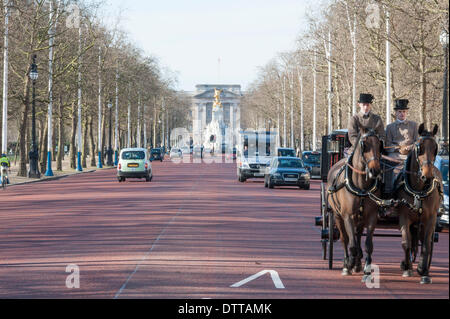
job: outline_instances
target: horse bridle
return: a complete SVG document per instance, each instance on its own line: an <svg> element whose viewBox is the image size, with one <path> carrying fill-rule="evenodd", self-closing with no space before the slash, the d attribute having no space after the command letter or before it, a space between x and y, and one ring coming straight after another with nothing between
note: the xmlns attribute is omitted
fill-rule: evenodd
<svg viewBox="0 0 450 319"><path fill-rule="evenodd" d="M417 142L416 141L414 149L416 160L419 166L419 170L418 177L419 179L422 174L422 168L426 166L433 166L435 161L425 160L421 162L419 158L419 156L422 152L422 148L421 144L426 140L432 140L436 146L434 157L436 158L438 149L437 143L433 137L429 136L421 136Z"/></svg>
<svg viewBox="0 0 450 319"><path fill-rule="evenodd" d="M366 159L364 155L364 145L365 139L369 137L374 136L379 140L381 144L383 143L383 142L379 136L380 135L376 134L374 130L370 130L369 132L364 135L360 138L360 147L362 152L362 156L364 163L366 166L366 170L368 170L368 164L376 160L380 161L381 159L381 149L383 148L383 144L380 148L380 157L378 157L378 158L374 156L367 160Z"/></svg>

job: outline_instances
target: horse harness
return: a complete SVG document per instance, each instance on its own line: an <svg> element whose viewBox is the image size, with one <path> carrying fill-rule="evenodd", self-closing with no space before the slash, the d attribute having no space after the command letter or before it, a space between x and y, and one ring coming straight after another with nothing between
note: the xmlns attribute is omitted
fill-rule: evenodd
<svg viewBox="0 0 450 319"><path fill-rule="evenodd" d="M360 203L359 214L362 216L364 204L364 199L368 197L380 206L389 206L393 205L393 200L383 200L372 194L379 188L379 179L375 178L373 183L369 186L367 190L363 190L355 186L352 178L352 174L350 170L362 175L366 175L366 180L368 177L368 164L378 158L373 157L367 160L362 156L366 168L365 172L355 169L351 164L356 150L356 146L345 164L340 169L333 180L332 184L328 189L328 198L331 198L337 210L337 214L342 217L340 210L340 206L335 200L333 195L341 189L345 187L350 193L360 198ZM364 151L364 138L371 136L375 136L380 140L379 136L372 130L371 131L358 139L363 153ZM344 181L337 184L343 172L345 172Z"/></svg>
<svg viewBox="0 0 450 319"><path fill-rule="evenodd" d="M434 163L428 160L421 163L419 159L419 156L421 152L421 142L428 139L435 141L431 136L422 136L419 140L415 145L414 152L417 162L419 166L419 173L407 171L407 167L411 167L410 166L412 159L412 154L409 154L403 169L397 181L396 191L403 188L405 192L409 195L414 198L414 204L412 205L404 199L399 203L409 207L408 208L412 211L421 215L423 212L423 201L437 188L442 201L443 196L443 192L440 181L434 176L432 180L428 185L426 189L421 191L417 191L412 188L409 178L406 176L416 174L419 180L421 174L422 166L429 165L433 165ZM436 146L435 157L437 156L437 148Z"/></svg>

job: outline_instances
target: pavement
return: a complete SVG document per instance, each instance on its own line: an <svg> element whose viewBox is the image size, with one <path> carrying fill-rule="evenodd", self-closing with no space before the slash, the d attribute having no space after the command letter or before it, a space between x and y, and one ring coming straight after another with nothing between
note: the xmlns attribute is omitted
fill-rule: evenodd
<svg viewBox="0 0 450 319"><path fill-rule="evenodd" d="M67 155L62 162L62 170L56 170L56 162L52 162L52 168L53 176L45 176L45 171L41 172L41 177L38 179L19 176L17 175L18 173L19 165L18 161L11 160L11 170L8 175L10 182L9 186L21 185L31 183L61 179L73 175L87 173L91 173L99 169L98 168L90 166L82 169L84 170L81 172L75 170L70 167L70 161ZM89 156L88 157L87 162L90 163ZM102 169L110 169L106 167Z"/></svg>
<svg viewBox="0 0 450 319"><path fill-rule="evenodd" d="M341 277L343 254L340 242L335 245L335 268L329 271L327 261L322 260L319 228L314 226L314 217L320 215L320 182L313 181L310 190L287 188L265 189L262 180L237 181L235 164L175 164L167 161L153 163L154 178L151 182L132 180L118 184L114 170L103 170L38 184L28 184L8 188L0 193L0 298L108 298L113 299L144 298L167 299L354 299L449 299L449 246L448 233L441 234L439 243L435 244L431 273L433 284L420 286L420 276L415 272L412 278L403 278L400 264L403 254L400 237L375 237L373 261L380 269L380 288L369 289L361 280L363 274ZM76 282L76 273L79 273L79 288L72 288Z"/></svg>

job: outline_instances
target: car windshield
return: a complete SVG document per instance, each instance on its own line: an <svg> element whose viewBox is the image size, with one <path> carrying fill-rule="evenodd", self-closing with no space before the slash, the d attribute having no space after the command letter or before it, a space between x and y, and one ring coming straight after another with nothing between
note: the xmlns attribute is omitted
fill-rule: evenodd
<svg viewBox="0 0 450 319"><path fill-rule="evenodd" d="M278 167L281 168L304 168L303 163L300 159L279 159L278 162Z"/></svg>
<svg viewBox="0 0 450 319"><path fill-rule="evenodd" d="M320 164L320 155L318 154L314 154L310 153L308 154L304 154L303 157L303 161L308 163L319 164Z"/></svg>
<svg viewBox="0 0 450 319"><path fill-rule="evenodd" d="M141 160L145 159L145 153L142 151L126 151L122 153L122 159L127 160Z"/></svg>
<svg viewBox="0 0 450 319"><path fill-rule="evenodd" d="M278 152L278 156L283 157L296 157L295 151L293 150L279 150Z"/></svg>

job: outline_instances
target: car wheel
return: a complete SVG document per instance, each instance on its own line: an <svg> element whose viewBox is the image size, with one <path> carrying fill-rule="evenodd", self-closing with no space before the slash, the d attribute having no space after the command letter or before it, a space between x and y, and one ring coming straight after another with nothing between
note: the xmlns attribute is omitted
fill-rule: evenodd
<svg viewBox="0 0 450 319"><path fill-rule="evenodd" d="M268 188L273 189L274 189L274 185L271 178L269 176L268 184Z"/></svg>
<svg viewBox="0 0 450 319"><path fill-rule="evenodd" d="M239 180L242 184L243 183L247 180L241 175L239 175Z"/></svg>
<svg viewBox="0 0 450 319"><path fill-rule="evenodd" d="M267 176L264 181L264 187L267 188L268 188L267 180Z"/></svg>
<svg viewBox="0 0 450 319"><path fill-rule="evenodd" d="M126 180L126 178L124 177L122 177L122 182L125 182Z"/></svg>
<svg viewBox="0 0 450 319"><path fill-rule="evenodd" d="M309 190L310 188L310 184L307 184L304 188L305 190Z"/></svg>
<svg viewBox="0 0 450 319"><path fill-rule="evenodd" d="M150 182L151 180L150 176L147 175L145 178L146 180L146 182Z"/></svg>

